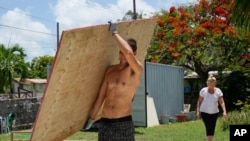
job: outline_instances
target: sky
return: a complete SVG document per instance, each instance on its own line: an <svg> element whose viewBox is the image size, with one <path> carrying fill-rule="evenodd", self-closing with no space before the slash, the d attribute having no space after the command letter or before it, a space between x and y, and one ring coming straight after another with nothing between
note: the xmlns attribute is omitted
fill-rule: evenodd
<svg viewBox="0 0 250 141"><path fill-rule="evenodd" d="M133 0L0 0L0 44L2 44L6 47L10 47L17 44L24 49L26 56L25 60L29 62L35 57L47 55L52 56L56 55L57 41L57 25L59 25L59 40L63 30L67 30L75 28L79 28L93 25L106 24L109 20L115 21L122 18L128 10L133 11ZM171 6L179 6L197 2L197 0L135 0L136 12L141 13L141 12L149 16L154 12L158 12L163 9L168 11Z"/></svg>

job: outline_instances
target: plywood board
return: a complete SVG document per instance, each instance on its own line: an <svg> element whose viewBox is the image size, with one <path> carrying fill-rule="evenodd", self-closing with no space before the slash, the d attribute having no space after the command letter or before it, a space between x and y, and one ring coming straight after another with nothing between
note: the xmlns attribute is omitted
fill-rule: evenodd
<svg viewBox="0 0 250 141"><path fill-rule="evenodd" d="M108 30L109 24L86 27L63 31L58 49L56 54L51 73L36 119L32 132L31 141L61 141L83 128L84 123L88 120L89 113L98 94L99 89L106 69L108 65L119 63L118 56L119 54L118 45L114 38ZM143 64L147 49L150 43L156 23L156 19L143 19L145 20L127 21L118 23L118 32L123 38L127 38L131 37L137 40L138 49L137 53L137 57Z"/></svg>

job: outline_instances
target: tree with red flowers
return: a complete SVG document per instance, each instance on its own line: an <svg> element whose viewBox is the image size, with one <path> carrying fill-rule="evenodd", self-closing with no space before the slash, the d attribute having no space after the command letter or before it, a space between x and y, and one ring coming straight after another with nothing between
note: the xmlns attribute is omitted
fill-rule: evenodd
<svg viewBox="0 0 250 141"><path fill-rule="evenodd" d="M233 65L241 65L242 55L249 47L250 39L245 36L238 33L236 28L230 23L230 19L232 6L232 0L200 0L198 4L192 5L185 7L171 7L169 11L161 11L158 16L158 24L150 48L148 49L147 60L153 62L182 66L197 73L205 83L209 71L213 71L215 70L222 71L229 68Z"/></svg>

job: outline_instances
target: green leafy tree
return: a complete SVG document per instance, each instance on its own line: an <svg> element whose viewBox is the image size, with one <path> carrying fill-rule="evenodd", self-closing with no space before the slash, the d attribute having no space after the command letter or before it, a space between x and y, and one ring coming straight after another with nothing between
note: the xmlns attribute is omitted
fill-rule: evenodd
<svg viewBox="0 0 250 141"><path fill-rule="evenodd" d="M227 106L227 110L247 110L247 107L249 111L250 109L250 90L249 92L250 85L250 71L249 69L247 70L234 71L227 77L225 77L223 84L221 87L222 91L224 92L224 96L223 96Z"/></svg>
<svg viewBox="0 0 250 141"><path fill-rule="evenodd" d="M232 22L234 22L236 26L242 27L242 28L247 30L250 31L250 4L249 0L234 0L234 4L232 12Z"/></svg>
<svg viewBox="0 0 250 141"><path fill-rule="evenodd" d="M158 15L158 23L155 34L153 38L151 46L148 50L147 59L148 61L181 66L189 70L194 71L199 75L203 82L205 82L208 76L208 72L215 70L221 72L224 70L237 66L241 66L246 59L243 55L249 47L249 37L240 34L237 30L230 22L232 6L232 0L216 0L210 1L204 0L200 0L198 4L192 5L185 7L171 7L169 11L161 11Z"/></svg>
<svg viewBox="0 0 250 141"><path fill-rule="evenodd" d="M125 14L125 15L122 19L122 21L126 21L131 20L134 18L134 12L130 10L128 10ZM137 19L141 19L144 17L142 16L146 16L142 13L144 12L138 13L136 11L136 17ZM118 19L118 21L119 21L119 20Z"/></svg>
<svg viewBox="0 0 250 141"><path fill-rule="evenodd" d="M46 55L44 56L36 57L33 59L32 60L30 64L29 63L30 70L30 74L29 74L31 78L43 78L43 79L47 78L47 65L51 65L53 62L54 57Z"/></svg>
<svg viewBox="0 0 250 141"><path fill-rule="evenodd" d="M27 64L25 62L24 58L26 55L24 52L23 48L22 48L17 44L13 46L8 48L1 44L0 47L0 93L6 93L8 92L13 93L12 82L14 77L17 77L22 79L26 77L28 72Z"/></svg>
<svg viewBox="0 0 250 141"><path fill-rule="evenodd" d="M242 33L248 32L250 31L250 4L249 0L234 0L233 8L232 13L232 21L235 25L236 26L240 28ZM239 101L235 102L237 106L242 106L241 109L242 110L250 110L250 100L249 91L246 91L245 94L246 94L245 99L239 99L237 100ZM250 51L248 51L248 52L244 54L244 58L248 58L247 62L245 64L246 68L248 68L248 71L247 69L243 71L244 76L248 79L245 80L249 80L250 76L249 70L250 64ZM248 86L246 89L241 89L241 91L243 91L249 89L249 85L250 82L246 83L245 82L245 81L243 82L245 86ZM241 81L239 82L242 82L242 80L240 77ZM249 33L245 33L247 34ZM234 84L233 86L235 86ZM230 90L229 92L231 92Z"/></svg>

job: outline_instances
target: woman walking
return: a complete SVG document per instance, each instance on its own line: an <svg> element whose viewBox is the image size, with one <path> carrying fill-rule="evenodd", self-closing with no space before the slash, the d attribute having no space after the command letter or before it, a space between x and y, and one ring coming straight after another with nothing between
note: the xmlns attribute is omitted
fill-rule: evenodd
<svg viewBox="0 0 250 141"><path fill-rule="evenodd" d="M225 119L227 115L226 111L225 102L224 104L223 94L220 88L215 87L216 85L216 78L213 76L211 74L207 80L207 87L205 87L200 90L199 97L197 103L197 111L196 115L198 119L199 118L201 117L204 123L206 130L207 141L212 141L213 139L217 119L219 114L219 110L218 105L220 104L221 107L223 111L223 118Z"/></svg>

